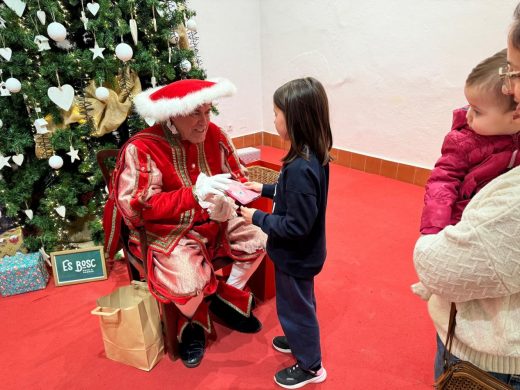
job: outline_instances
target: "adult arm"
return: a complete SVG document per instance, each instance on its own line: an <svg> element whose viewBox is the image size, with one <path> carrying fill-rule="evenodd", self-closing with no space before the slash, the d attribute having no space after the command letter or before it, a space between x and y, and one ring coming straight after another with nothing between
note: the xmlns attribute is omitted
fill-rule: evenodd
<svg viewBox="0 0 520 390"><path fill-rule="evenodd" d="M241 182L247 182L247 168L243 166L237 154L236 149L226 133L222 129L218 128L219 134L219 144L221 149L222 157L222 172L227 172L231 174L237 180Z"/></svg>
<svg viewBox="0 0 520 390"><path fill-rule="evenodd" d="M162 173L157 169L156 165L149 155L131 144L126 149L124 155L124 165L119 177L117 197L119 209L128 223L133 226L140 226L145 221L163 221L167 220L176 223L187 210L194 210L196 220L204 218L202 209L194 197L192 187L183 187L176 190L162 192Z"/></svg>
<svg viewBox="0 0 520 390"><path fill-rule="evenodd" d="M423 236L417 241L414 252L415 267L420 280L429 290L449 301L462 302L477 299L494 298L511 295L520 292L520 168L516 168L495 179L482 189L467 206L459 223L454 226L449 226L437 234Z"/></svg>

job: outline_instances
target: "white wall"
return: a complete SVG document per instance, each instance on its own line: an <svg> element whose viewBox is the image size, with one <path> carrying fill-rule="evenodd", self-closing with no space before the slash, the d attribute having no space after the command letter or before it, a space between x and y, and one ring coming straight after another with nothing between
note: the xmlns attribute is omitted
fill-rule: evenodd
<svg viewBox="0 0 520 390"><path fill-rule="evenodd" d="M260 10L258 0L192 0L187 2L189 8L197 12L196 20L198 29L199 42L198 47L203 66L207 71L209 77L225 77L232 81L237 87L238 93L232 97L223 99L219 102L218 107L220 114L212 120L227 131L231 125L230 136L234 137L259 131L263 128L262 117L261 58L260 31Z"/></svg>
<svg viewBox="0 0 520 390"><path fill-rule="evenodd" d="M264 130L274 132L272 121L272 94L277 87L290 79L310 75L323 82L329 95L335 147L387 159L431 168L439 154L441 142L451 123L451 109L465 105L463 86L468 72L482 59L505 47L507 32L513 10L518 0L214 0L191 0L188 5L198 11L198 19L201 55L210 76L219 74L231 78L239 86L239 94L221 105L222 115L217 120L223 127L230 123L234 126L233 136Z"/></svg>

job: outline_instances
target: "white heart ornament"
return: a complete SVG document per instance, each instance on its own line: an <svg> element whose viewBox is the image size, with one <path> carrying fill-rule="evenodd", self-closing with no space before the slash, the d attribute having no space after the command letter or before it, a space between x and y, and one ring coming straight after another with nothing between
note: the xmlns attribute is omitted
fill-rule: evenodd
<svg viewBox="0 0 520 390"><path fill-rule="evenodd" d="M12 156L12 160L19 166L21 166L24 160L24 155L22 154L19 154Z"/></svg>
<svg viewBox="0 0 520 390"><path fill-rule="evenodd" d="M7 47L3 47L5 48L0 48L0 56L2 56L6 61L10 61L12 54L12 49L11 49Z"/></svg>
<svg viewBox="0 0 520 390"><path fill-rule="evenodd" d="M29 219L30 220L32 220L34 215L33 212L34 211L30 209L26 209L25 211L24 209L24 212L27 216Z"/></svg>
<svg viewBox="0 0 520 390"><path fill-rule="evenodd" d="M55 210L62 218L64 218L66 213L66 209L65 206L58 206L60 207L56 207Z"/></svg>
<svg viewBox="0 0 520 390"><path fill-rule="evenodd" d="M149 126L153 126L155 123L155 119L147 117L145 117L144 120Z"/></svg>
<svg viewBox="0 0 520 390"><path fill-rule="evenodd" d="M46 15L44 11L40 9L40 10L37 11L37 16L42 25L45 25L46 19Z"/></svg>
<svg viewBox="0 0 520 390"><path fill-rule="evenodd" d="M75 93L73 88L70 84L66 84L59 87L50 87L48 90L48 96L53 103L54 103L65 111L69 110L73 102Z"/></svg>
<svg viewBox="0 0 520 390"><path fill-rule="evenodd" d="M87 4L87 8L90 12L91 14L95 16L99 10L100 7L98 3L92 2Z"/></svg>
<svg viewBox="0 0 520 390"><path fill-rule="evenodd" d="M20 0L3 0L6 5L11 9L20 17L22 16L26 6L26 5L27 4Z"/></svg>

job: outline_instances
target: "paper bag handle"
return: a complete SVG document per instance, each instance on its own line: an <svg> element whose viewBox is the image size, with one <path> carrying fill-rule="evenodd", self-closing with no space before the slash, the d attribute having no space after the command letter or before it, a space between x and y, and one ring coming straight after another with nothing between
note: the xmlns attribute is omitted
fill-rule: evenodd
<svg viewBox="0 0 520 390"><path fill-rule="evenodd" d="M97 307L91 311L91 314L94 315L107 317L112 316L120 312L121 309L119 308L112 310L114 311L108 312L103 312L101 311L103 308L99 306Z"/></svg>

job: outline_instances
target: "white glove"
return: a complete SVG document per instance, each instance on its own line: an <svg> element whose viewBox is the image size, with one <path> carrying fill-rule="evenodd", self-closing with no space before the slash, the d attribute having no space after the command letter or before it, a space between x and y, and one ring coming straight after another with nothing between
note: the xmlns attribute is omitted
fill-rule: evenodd
<svg viewBox="0 0 520 390"><path fill-rule="evenodd" d="M200 173L198 177L195 185L193 191L197 198L201 201L205 201L211 195L224 195L224 192L233 181L229 178L232 176L228 173L213 175L208 177L205 173Z"/></svg>
<svg viewBox="0 0 520 390"><path fill-rule="evenodd" d="M413 293L417 295L422 299L426 301L428 301L430 298L432 294L430 290L421 282L417 282L417 283L411 285L411 289Z"/></svg>

